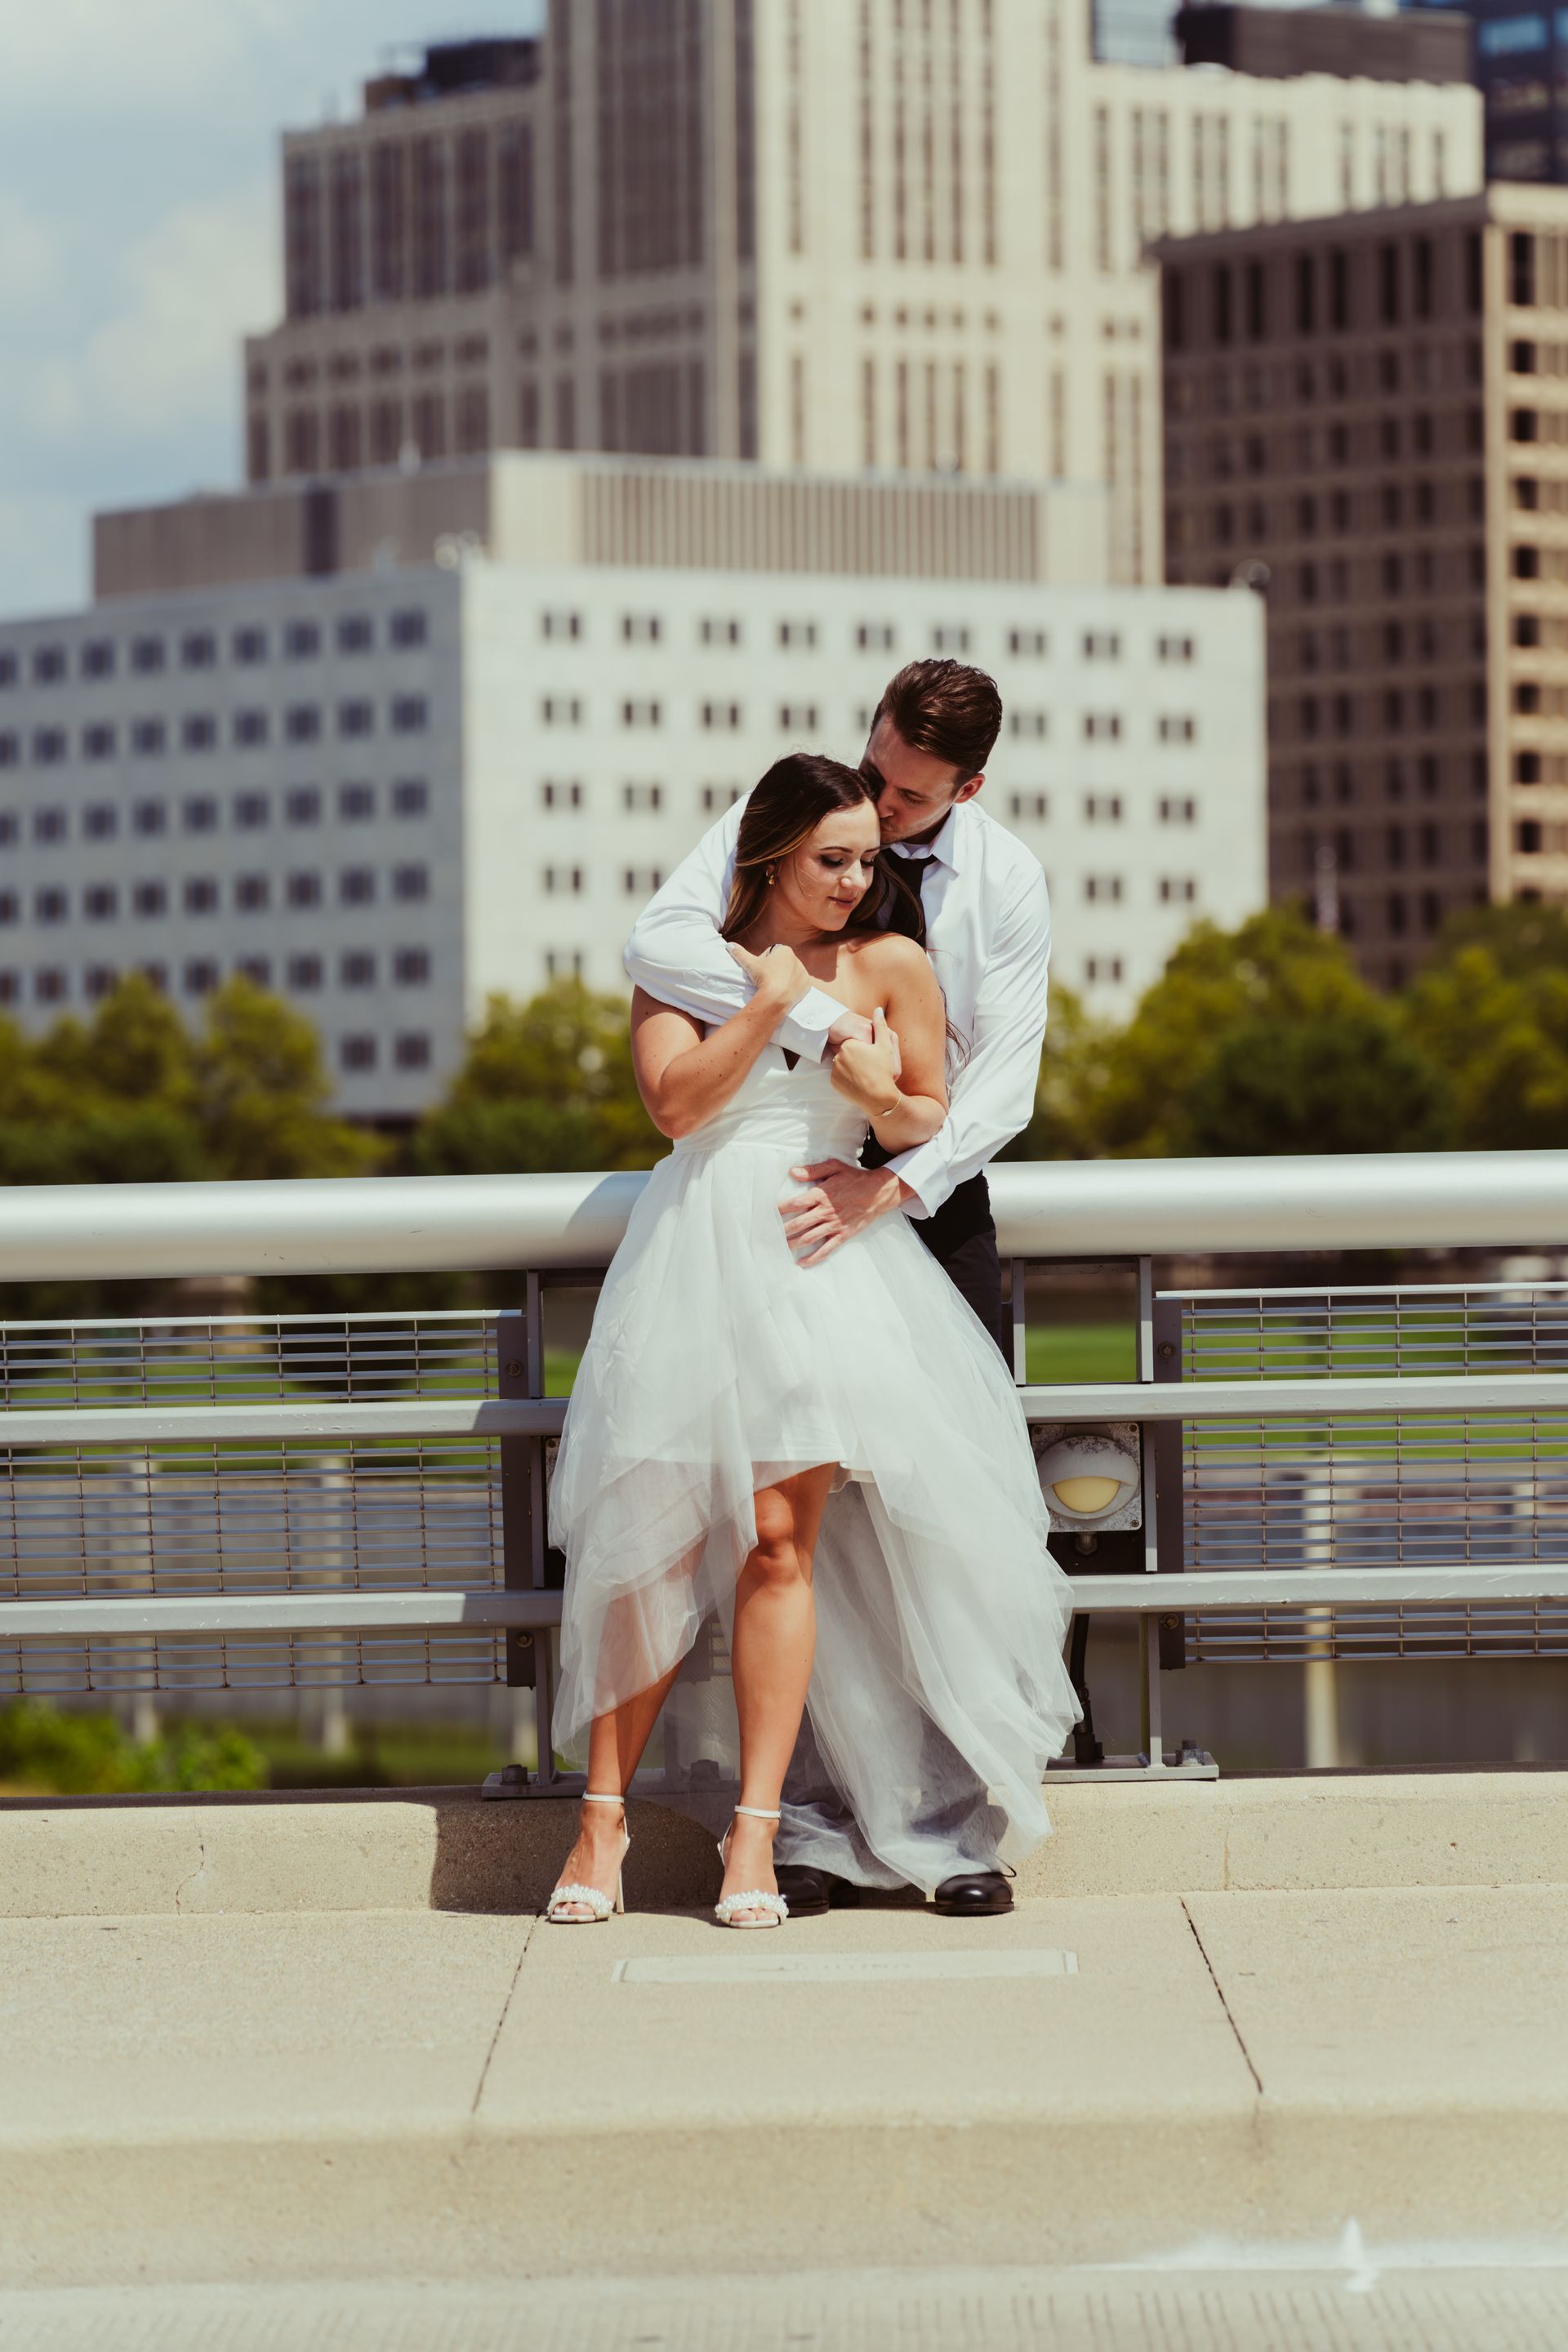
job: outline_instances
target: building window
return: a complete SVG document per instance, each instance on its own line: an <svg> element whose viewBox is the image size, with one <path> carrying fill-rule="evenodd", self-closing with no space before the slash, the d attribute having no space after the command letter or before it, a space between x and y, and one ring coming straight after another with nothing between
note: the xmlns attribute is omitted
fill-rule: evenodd
<svg viewBox="0 0 1568 2352"><path fill-rule="evenodd" d="M216 747L217 737L217 721L212 714L190 714L182 720L181 737L183 747L188 751L207 751Z"/></svg>
<svg viewBox="0 0 1568 2352"><path fill-rule="evenodd" d="M237 796L234 804L234 818L237 827L243 830L264 829L269 824L270 803L268 796L263 793L243 793Z"/></svg>
<svg viewBox="0 0 1568 2352"><path fill-rule="evenodd" d="M658 783L627 783L623 786L623 806L629 811L658 811L663 804L662 786Z"/></svg>
<svg viewBox="0 0 1568 2352"><path fill-rule="evenodd" d="M205 668L215 666L217 656L216 638L208 631L189 633L182 639L180 651L182 666L187 668Z"/></svg>
<svg viewBox="0 0 1568 2352"><path fill-rule="evenodd" d="M239 911L250 913L267 910L270 903L269 877L261 873L238 876L234 885L234 903Z"/></svg>
<svg viewBox="0 0 1568 2352"><path fill-rule="evenodd" d="M374 641L374 625L369 615L351 614L339 618L335 634L337 648L342 653L355 654L372 651Z"/></svg>
<svg viewBox="0 0 1568 2352"><path fill-rule="evenodd" d="M289 873L286 879L285 893L287 904L293 908L311 908L320 905L322 894L321 877L313 870L300 869Z"/></svg>
<svg viewBox="0 0 1568 2352"><path fill-rule="evenodd" d="M393 898L396 900L406 903L423 902L429 897L429 871L424 865L404 865L394 867L392 877Z"/></svg>
<svg viewBox="0 0 1568 2352"><path fill-rule="evenodd" d="M113 676L115 668L115 648L111 641L93 640L85 644L81 650L80 665L83 677L91 679L100 679Z"/></svg>
<svg viewBox="0 0 1568 2352"><path fill-rule="evenodd" d="M701 725L707 730L734 731L742 725L742 707L737 703L705 702L701 707Z"/></svg>
<svg viewBox="0 0 1568 2352"><path fill-rule="evenodd" d="M247 627L236 630L232 642L234 661L243 666L252 666L265 661L268 656L268 642L265 631L255 627Z"/></svg>
<svg viewBox="0 0 1568 2352"><path fill-rule="evenodd" d="M1196 803L1192 797L1163 797L1158 803L1158 815L1160 822L1169 824L1191 824L1196 821ZM1315 785L1310 797L1315 797Z"/></svg>
<svg viewBox="0 0 1568 2352"><path fill-rule="evenodd" d="M1123 977L1123 960L1121 956L1102 957L1090 956L1085 960L1085 980L1091 984L1099 982L1121 983Z"/></svg>
<svg viewBox="0 0 1568 2352"><path fill-rule="evenodd" d="M163 916L167 907L167 894L165 885L160 881L150 881L137 884L132 890L132 908L136 916L146 919L156 919Z"/></svg>
<svg viewBox="0 0 1568 2352"><path fill-rule="evenodd" d="M32 832L35 841L42 843L56 843L65 840L68 833L68 820L64 809L46 808L34 811Z"/></svg>
<svg viewBox="0 0 1568 2352"><path fill-rule="evenodd" d="M164 803L154 801L143 801L133 803L132 816L132 829L139 836L149 837L163 835L166 830L167 814Z"/></svg>
<svg viewBox="0 0 1568 2352"><path fill-rule="evenodd" d="M547 808L581 808L584 801L584 786L579 781L564 782L547 781L542 783L540 790L542 804Z"/></svg>
<svg viewBox="0 0 1568 2352"><path fill-rule="evenodd" d="M82 813L82 827L85 837L91 840L112 838L118 834L119 809L111 803L88 805ZM0 835L0 838L10 838L10 835Z"/></svg>
<svg viewBox="0 0 1568 2352"><path fill-rule="evenodd" d="M817 624L813 620L781 620L777 625L776 635L779 646L785 649L811 650L816 647L818 637Z"/></svg>
<svg viewBox="0 0 1568 2352"><path fill-rule="evenodd" d="M322 959L317 954L304 954L290 958L287 966L287 984L292 990L303 992L311 992L321 989L323 979Z"/></svg>
<svg viewBox="0 0 1568 2352"><path fill-rule="evenodd" d="M410 609L394 613L390 618L389 628L390 641L395 647L405 650L427 644L428 638L427 615L421 610Z"/></svg>
<svg viewBox="0 0 1568 2352"><path fill-rule="evenodd" d="M18 764L20 751L19 740L15 733L0 733L0 767L8 767Z"/></svg>
<svg viewBox="0 0 1568 2352"><path fill-rule="evenodd" d="M967 654L971 648L972 635L968 626L952 625L939 625L933 627L931 636L933 651L937 654L955 655Z"/></svg>
<svg viewBox="0 0 1568 2352"><path fill-rule="evenodd" d="M294 621L286 625L283 635L283 652L289 659L306 659L319 656L321 649L321 633L319 625L314 621Z"/></svg>
<svg viewBox="0 0 1568 2352"><path fill-rule="evenodd" d="M1088 903L1121 903L1122 897L1122 878L1119 876L1089 876L1084 878L1083 894Z"/></svg>
<svg viewBox="0 0 1568 2352"><path fill-rule="evenodd" d="M818 730L819 723L818 707L813 704L785 704L779 707L777 723L780 730L784 732L814 734Z"/></svg>
<svg viewBox="0 0 1568 2352"><path fill-rule="evenodd" d="M405 818L424 817L428 812L428 786L423 780L405 780L394 782L391 794L392 812L395 815Z"/></svg>
<svg viewBox="0 0 1568 2352"><path fill-rule="evenodd" d="M360 739L369 736L374 730L374 706L368 700L358 699L339 704L337 713L338 734L342 738Z"/></svg>
<svg viewBox="0 0 1568 2352"><path fill-rule="evenodd" d="M118 982L118 972L113 966L89 965L84 975L84 991L89 1001L98 1002L112 992Z"/></svg>
<svg viewBox="0 0 1568 2352"><path fill-rule="evenodd" d="M375 896L375 877L373 870L367 867L342 869L339 877L339 902L347 905L366 905L374 902Z"/></svg>
<svg viewBox="0 0 1568 2352"><path fill-rule="evenodd" d="M1015 629L1008 633L1007 643L1009 654L1016 657L1044 658L1049 651L1047 632L1039 629Z"/></svg>
<svg viewBox="0 0 1568 2352"><path fill-rule="evenodd" d="M1008 714L1008 731L1015 739L1044 740L1048 732L1048 714L1043 710L1025 710L1014 709Z"/></svg>
<svg viewBox="0 0 1568 2352"><path fill-rule="evenodd" d="M185 913L202 915L216 912L219 902L219 891L216 880L211 877L190 877L183 885L182 902Z"/></svg>
<svg viewBox="0 0 1568 2352"><path fill-rule="evenodd" d="M1121 823L1123 814L1123 804L1121 795L1089 794L1085 796L1083 806L1084 819L1089 822L1101 822Z"/></svg>
<svg viewBox="0 0 1568 2352"><path fill-rule="evenodd" d="M150 675L162 672L165 665L165 647L163 640L155 637L141 637L133 640L131 646L131 665L132 671L140 675Z"/></svg>
<svg viewBox="0 0 1568 2352"><path fill-rule="evenodd" d="M377 1063L377 1043L373 1035L359 1034L344 1036L339 1040L339 1059L343 1071L351 1073L364 1073L374 1069Z"/></svg>
<svg viewBox="0 0 1568 2352"><path fill-rule="evenodd" d="M626 894L642 898L649 897L662 886L663 877L661 870L656 867L624 869L624 886Z"/></svg>
<svg viewBox="0 0 1568 2352"><path fill-rule="evenodd" d="M61 968L44 968L36 971L34 977L34 994L37 1001L53 1003L64 1001L68 994L68 982L67 973Z"/></svg>
<svg viewBox="0 0 1568 2352"><path fill-rule="evenodd" d="M1193 877L1160 877L1157 896L1162 904L1176 903L1186 904L1195 903L1197 897L1197 883Z"/></svg>
<svg viewBox="0 0 1568 2352"><path fill-rule="evenodd" d="M1190 743L1196 740L1196 720L1190 715L1166 715L1160 716L1158 722L1158 739L1164 743Z"/></svg>
<svg viewBox="0 0 1568 2352"><path fill-rule="evenodd" d="M374 954L363 950L345 952L339 961L339 984L345 988L374 987L377 982L377 960Z"/></svg>
<svg viewBox="0 0 1568 2352"><path fill-rule="evenodd" d="M364 782L352 782L340 785L337 796L337 809L340 819L346 822L362 822L374 819L376 812L376 796L374 785Z"/></svg>
<svg viewBox="0 0 1568 2352"><path fill-rule="evenodd" d="M1121 734L1121 721L1120 714L1090 713L1083 717L1083 733L1087 740L1119 740Z"/></svg>
<svg viewBox="0 0 1568 2352"><path fill-rule="evenodd" d="M403 734L425 731L428 725L428 705L426 698L419 696L407 696L395 698L391 706L391 725L394 732Z"/></svg>
<svg viewBox="0 0 1568 2352"><path fill-rule="evenodd" d="M621 630L623 640L629 643L654 644L660 642L662 635L661 618L656 614L627 614L622 616Z"/></svg>
<svg viewBox="0 0 1568 2352"><path fill-rule="evenodd" d="M1013 818L1038 822L1044 822L1048 814L1048 796L1043 792L1030 793L1015 793L1010 796L1009 812Z"/></svg>
<svg viewBox="0 0 1568 2352"><path fill-rule="evenodd" d="M585 885L583 867L574 866L569 867L548 866L543 871L542 881L546 895L581 895Z"/></svg>
<svg viewBox="0 0 1568 2352"><path fill-rule="evenodd" d="M577 726L583 723L584 705L579 698L546 697L541 706L542 722L546 725L563 725Z"/></svg>
<svg viewBox="0 0 1568 2352"><path fill-rule="evenodd" d="M1119 634L1114 632L1090 632L1084 635L1082 641L1083 656L1087 659L1118 659L1121 651L1121 641Z"/></svg>
<svg viewBox="0 0 1568 2352"><path fill-rule="evenodd" d="M218 813L216 801L210 797L191 797L183 802L182 820L184 830L191 833L204 833L216 831L218 820Z"/></svg>
<svg viewBox="0 0 1568 2352"><path fill-rule="evenodd" d="M546 640L563 641L578 641L583 635L583 621L580 613L565 611L549 611L542 614L541 623L542 634Z"/></svg>
<svg viewBox="0 0 1568 2352"><path fill-rule="evenodd" d="M626 700L621 706L622 725L627 728L658 728L662 723L662 703L658 700Z"/></svg>
<svg viewBox="0 0 1568 2352"><path fill-rule="evenodd" d="M733 784L725 785L710 783L701 787L700 797L701 808L708 813L721 812L735 804L742 798L742 787Z"/></svg>
<svg viewBox="0 0 1568 2352"><path fill-rule="evenodd" d="M312 824L320 822L321 812L321 794L316 787L299 787L289 791L285 797L285 813L287 821L291 824Z"/></svg>
<svg viewBox="0 0 1568 2352"><path fill-rule="evenodd" d="M117 735L114 728L107 725L96 725L85 730L83 735L83 752L86 759L90 761L106 759L114 756L117 747Z"/></svg>
<svg viewBox="0 0 1568 2352"><path fill-rule="evenodd" d="M119 892L112 885L94 885L84 890L82 901L83 912L88 920L106 920L117 919L119 911Z"/></svg>
<svg viewBox="0 0 1568 2352"><path fill-rule="evenodd" d="M68 911L67 894L59 888L51 887L39 889L34 894L34 919L41 924L51 924L65 920Z"/></svg>
<svg viewBox="0 0 1568 2352"><path fill-rule="evenodd" d="M166 729L163 719L144 719L133 723L131 732L132 753L140 757L161 757L166 750Z"/></svg>
<svg viewBox="0 0 1568 2352"><path fill-rule="evenodd" d="M423 1033L401 1033L395 1038L394 1057L396 1066L405 1069L424 1069L429 1066L431 1056L431 1044L428 1035Z"/></svg>
<svg viewBox="0 0 1568 2352"><path fill-rule="evenodd" d="M269 958L253 956L237 960L235 968L236 973L257 988L270 989L272 982L272 967Z"/></svg>
<svg viewBox="0 0 1568 2352"><path fill-rule="evenodd" d="M742 642L742 624L735 618L704 618L700 625L700 640L705 646L739 646Z"/></svg>
<svg viewBox="0 0 1568 2352"><path fill-rule="evenodd" d="M413 986L428 984L430 977L430 956L426 949L405 949L395 951L393 960L393 979L397 985Z"/></svg>
<svg viewBox="0 0 1568 2352"><path fill-rule="evenodd" d="M253 748L267 744L269 732L268 713L263 709L249 709L237 712L233 719L232 737L237 746Z"/></svg>
<svg viewBox="0 0 1568 2352"><path fill-rule="evenodd" d="M293 706L285 714L284 733L289 742L306 742L319 740L321 730L321 713L317 706Z"/></svg>

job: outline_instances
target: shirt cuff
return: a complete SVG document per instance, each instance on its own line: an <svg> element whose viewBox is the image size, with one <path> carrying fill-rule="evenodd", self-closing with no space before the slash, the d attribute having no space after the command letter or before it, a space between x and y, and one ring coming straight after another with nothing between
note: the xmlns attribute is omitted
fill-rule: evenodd
<svg viewBox="0 0 1568 2352"><path fill-rule="evenodd" d="M952 1191L944 1155L935 1149L934 1139L895 1157L885 1163L889 1171L898 1177L915 1195L914 1200L902 1204L905 1214L911 1217L931 1216L940 1208Z"/></svg>
<svg viewBox="0 0 1568 2352"><path fill-rule="evenodd" d="M814 1063L820 1063L826 1049L828 1034L835 1023L844 1017L847 1008L840 1002L815 988L803 996L785 1016L774 1034L773 1042Z"/></svg>

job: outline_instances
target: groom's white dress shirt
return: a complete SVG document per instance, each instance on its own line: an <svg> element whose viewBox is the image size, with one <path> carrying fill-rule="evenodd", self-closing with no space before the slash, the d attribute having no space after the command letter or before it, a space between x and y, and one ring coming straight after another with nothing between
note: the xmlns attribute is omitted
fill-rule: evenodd
<svg viewBox="0 0 1568 2352"><path fill-rule="evenodd" d="M971 801L955 806L928 849L934 865L921 892L930 956L945 996L949 1020L969 1051L952 1080L949 1116L936 1136L888 1163L916 1197L904 1205L910 1214L930 1215L1026 1125L1033 1113L1039 1057L1046 1027L1050 927L1047 890L1040 866L1025 845ZM725 1021L747 1003L752 990L718 933L730 897L743 800L707 834L644 908L625 950L625 966L637 986L710 1025ZM812 989L782 1022L776 1042L817 1062L843 1005Z"/></svg>

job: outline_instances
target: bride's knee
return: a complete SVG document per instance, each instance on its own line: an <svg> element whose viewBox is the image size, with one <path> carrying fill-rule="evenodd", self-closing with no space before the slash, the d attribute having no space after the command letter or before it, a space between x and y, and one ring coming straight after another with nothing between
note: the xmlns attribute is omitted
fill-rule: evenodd
<svg viewBox="0 0 1568 2352"><path fill-rule="evenodd" d="M759 1494L755 1501L756 1542L745 1566L748 1577L753 1585L779 1590L807 1579L811 1561L799 1544L795 1513L785 1498L771 1491Z"/></svg>

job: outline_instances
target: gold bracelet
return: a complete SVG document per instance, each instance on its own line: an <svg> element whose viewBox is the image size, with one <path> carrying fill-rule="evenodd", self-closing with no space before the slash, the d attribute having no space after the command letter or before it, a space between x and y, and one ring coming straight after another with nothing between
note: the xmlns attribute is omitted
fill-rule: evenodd
<svg viewBox="0 0 1568 2352"><path fill-rule="evenodd" d="M868 1114L872 1124L888 1116L901 1106L904 1098L900 1093L896 1095L892 1102L879 1110Z"/></svg>

